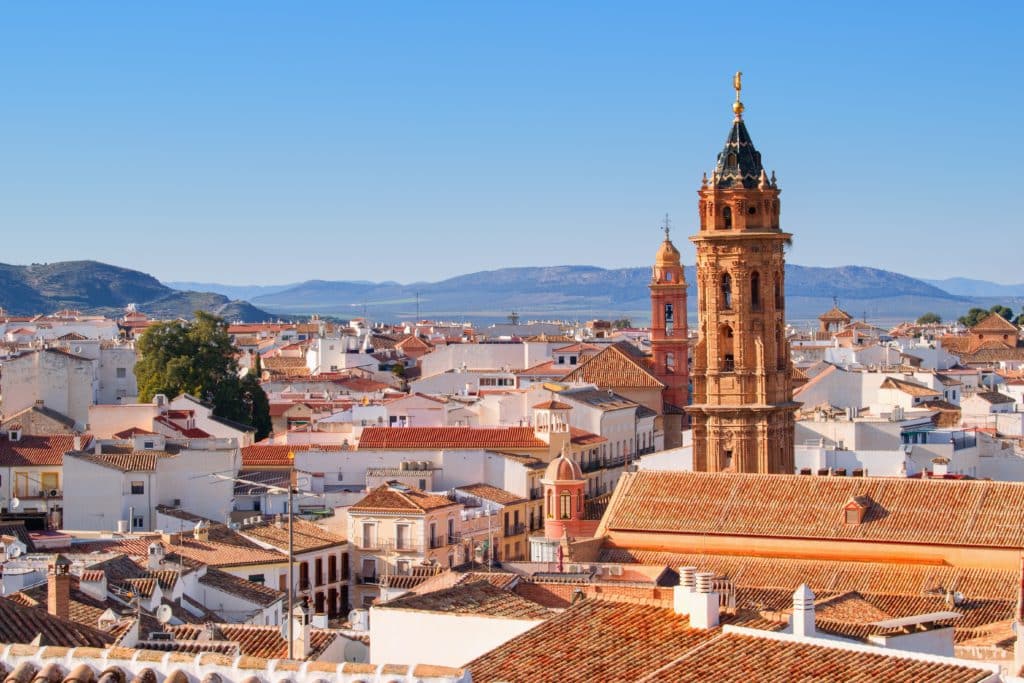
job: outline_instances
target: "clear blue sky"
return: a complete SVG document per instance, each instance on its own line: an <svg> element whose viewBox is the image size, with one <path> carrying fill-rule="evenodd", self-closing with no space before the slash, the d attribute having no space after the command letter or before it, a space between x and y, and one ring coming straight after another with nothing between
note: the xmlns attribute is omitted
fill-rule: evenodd
<svg viewBox="0 0 1024 683"><path fill-rule="evenodd" d="M806 265L864 264L926 277L960 275L1006 282L1024 281L1024 214L1018 201L1024 181L1024 145L1018 123L1022 101L1021 3L660 3L453 3L231 2L11 2L0 8L0 219L4 237L0 262L25 263L91 258L144 270L164 279L270 284L308 279L431 280L477 270L520 265L590 264L608 267L649 265L658 244L660 216L672 213L677 243L690 263L700 175L711 168L731 123L731 73L743 70L747 127L783 190L783 222L796 235L790 261Z"/></svg>

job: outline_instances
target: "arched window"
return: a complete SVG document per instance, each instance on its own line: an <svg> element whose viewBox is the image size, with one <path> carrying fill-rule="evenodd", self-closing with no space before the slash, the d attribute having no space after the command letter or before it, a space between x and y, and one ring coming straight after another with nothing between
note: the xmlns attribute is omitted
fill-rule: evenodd
<svg viewBox="0 0 1024 683"><path fill-rule="evenodd" d="M546 498L546 513L548 518L554 518L554 505L553 492L550 490L548 490Z"/></svg>
<svg viewBox="0 0 1024 683"><path fill-rule="evenodd" d="M723 216L724 229L732 229L732 212L731 207L727 206L723 208L722 216Z"/></svg>
<svg viewBox="0 0 1024 683"><path fill-rule="evenodd" d="M673 374L675 371L675 362L674 353L668 352L665 357L665 372L668 374Z"/></svg>
<svg viewBox="0 0 1024 683"><path fill-rule="evenodd" d="M719 351L721 362L721 370L724 372L733 372L735 368L733 330L729 325L722 325L719 331Z"/></svg>
<svg viewBox="0 0 1024 683"><path fill-rule="evenodd" d="M783 287L783 276L781 272L776 275L774 287L775 306L776 310L783 310L784 306Z"/></svg>
<svg viewBox="0 0 1024 683"><path fill-rule="evenodd" d="M730 273L724 273L721 278L721 282L720 286L721 292L721 305L723 309L732 309L732 281Z"/></svg>
<svg viewBox="0 0 1024 683"><path fill-rule="evenodd" d="M778 358L778 370L782 370L786 369L787 363L786 361L787 357L787 342L785 332L783 329L779 329L778 334L777 350Z"/></svg>
<svg viewBox="0 0 1024 683"><path fill-rule="evenodd" d="M727 155L727 160L726 167L735 167L737 164L737 157L735 153L731 153Z"/></svg>
<svg viewBox="0 0 1024 683"><path fill-rule="evenodd" d="M571 494L568 492L562 492L560 495L560 519L570 519L572 515L572 511Z"/></svg>
<svg viewBox="0 0 1024 683"><path fill-rule="evenodd" d="M757 311L761 310L760 283L760 276L758 271L754 271L751 275L751 302L752 310Z"/></svg>

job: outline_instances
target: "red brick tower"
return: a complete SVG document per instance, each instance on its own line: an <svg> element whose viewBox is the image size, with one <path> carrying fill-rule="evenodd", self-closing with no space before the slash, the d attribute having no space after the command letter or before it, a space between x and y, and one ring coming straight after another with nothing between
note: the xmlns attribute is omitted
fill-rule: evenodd
<svg viewBox="0 0 1024 683"><path fill-rule="evenodd" d="M668 220L666 216L665 238L658 250L649 287L651 291L651 327L650 336L652 349L653 373L666 387L663 393L664 402L681 409L687 405L689 398L689 389L687 303L687 285L679 252L670 240Z"/></svg>

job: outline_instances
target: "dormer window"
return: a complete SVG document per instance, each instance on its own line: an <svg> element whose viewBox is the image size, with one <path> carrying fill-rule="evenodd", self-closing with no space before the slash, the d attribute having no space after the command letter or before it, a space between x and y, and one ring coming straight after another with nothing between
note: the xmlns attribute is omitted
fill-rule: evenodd
<svg viewBox="0 0 1024 683"><path fill-rule="evenodd" d="M858 525L863 523L866 514L872 503L870 497L864 495L851 498L843 508L845 525Z"/></svg>

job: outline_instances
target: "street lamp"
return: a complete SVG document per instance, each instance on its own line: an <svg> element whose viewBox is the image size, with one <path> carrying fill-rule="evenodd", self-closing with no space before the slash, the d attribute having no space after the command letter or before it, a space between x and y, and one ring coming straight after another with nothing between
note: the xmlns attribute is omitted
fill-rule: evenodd
<svg viewBox="0 0 1024 683"><path fill-rule="evenodd" d="M296 471L292 468L289 472L289 481L287 489L279 486L237 477L232 477L218 473L212 473L211 476L221 479L263 488L269 493L283 493L287 492L288 498L287 510L288 514L288 582L287 599L288 609L285 617L287 625L288 641L288 658L292 660L294 652L294 645L292 619L292 612L294 608L294 527L293 523L294 515L293 503L294 499L293 494L296 487L292 485L291 478ZM294 460L294 453L289 451L289 460ZM314 493L303 491L304 495L318 495Z"/></svg>

